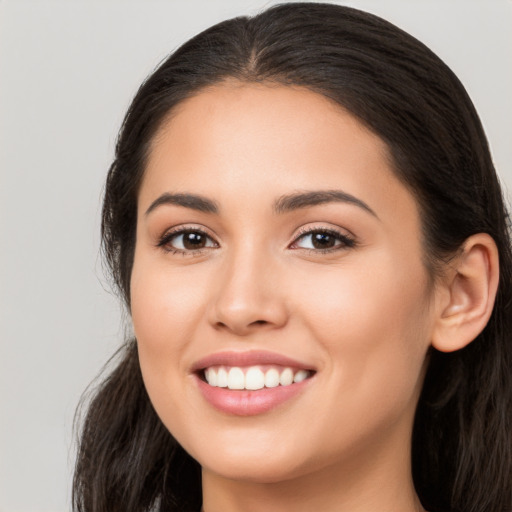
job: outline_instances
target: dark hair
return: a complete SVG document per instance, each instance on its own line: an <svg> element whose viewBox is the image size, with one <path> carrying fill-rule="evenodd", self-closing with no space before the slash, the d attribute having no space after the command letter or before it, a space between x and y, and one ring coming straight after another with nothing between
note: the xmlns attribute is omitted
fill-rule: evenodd
<svg viewBox="0 0 512 512"><path fill-rule="evenodd" d="M140 87L125 117L107 179L102 220L103 249L115 283L130 308L130 277L134 254L138 191L152 138L174 106L204 88L230 78L246 82L268 82L305 87L337 102L384 140L390 148L396 175L416 197L420 208L427 268L434 279L445 260L454 254L468 236L481 232L489 233L497 244L500 262L500 280L493 313L484 331L465 348L449 354L432 350L414 425L412 468L416 490L425 508L433 512L499 512L512 510L512 259L508 217L480 120L464 88L448 67L423 44L385 20L352 8L320 3L294 3L274 6L254 17L239 17L215 25L188 41L170 56ZM118 364L95 392L82 427L73 488L73 505L78 512L175 511L199 510L201 503L200 466L183 450L159 420L150 403L141 378L135 340L129 340L120 352Z"/></svg>

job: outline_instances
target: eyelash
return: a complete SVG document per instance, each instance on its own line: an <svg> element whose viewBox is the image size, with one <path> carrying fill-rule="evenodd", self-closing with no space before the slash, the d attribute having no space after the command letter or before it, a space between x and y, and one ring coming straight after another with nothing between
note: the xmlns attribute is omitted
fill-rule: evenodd
<svg viewBox="0 0 512 512"><path fill-rule="evenodd" d="M178 236L188 233L194 233L199 234L213 241L212 237L206 233L202 228L190 227L188 228L179 228L165 233L160 239L157 244L157 247L159 247L167 253L176 254L180 254L184 256L194 256L202 254L208 247L191 250L184 250L175 248L170 245L171 241Z"/></svg>
<svg viewBox="0 0 512 512"><path fill-rule="evenodd" d="M320 228L302 228L292 244L293 245L297 243L300 239L312 234L317 233L331 236L341 243L335 247L320 249L302 248L302 249L315 254L324 254L355 247L356 245L356 240L351 236L342 233L334 229Z"/></svg>
<svg viewBox="0 0 512 512"><path fill-rule="evenodd" d="M319 228L302 228L299 233L292 243L292 245L296 244L299 240L315 233L325 234L333 237L341 243L335 247L322 249L306 248L301 249L316 254L325 254L355 247L357 245L356 241L353 237L333 229ZM185 229L181 228L165 233L156 245L167 253L176 254L181 254L184 256L194 256L199 255L211 247L204 247L197 249L184 250L175 248L170 245L171 241L176 237L188 233L194 233L199 234L211 240L218 246L218 244L201 228L190 227Z"/></svg>

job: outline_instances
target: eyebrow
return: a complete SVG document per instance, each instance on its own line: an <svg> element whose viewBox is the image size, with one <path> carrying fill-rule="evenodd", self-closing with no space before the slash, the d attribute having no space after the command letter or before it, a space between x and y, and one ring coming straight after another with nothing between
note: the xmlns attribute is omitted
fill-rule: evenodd
<svg viewBox="0 0 512 512"><path fill-rule="evenodd" d="M298 192L282 196L277 199L273 206L274 213L281 214L293 211L327 203L338 202L352 204L359 207L377 218L377 214L363 201L352 195L340 190L320 190L314 191ZM145 213L147 215L161 205L176 205L206 213L218 214L220 209L216 202L206 197L200 195L188 193L164 193L155 200L151 204Z"/></svg>
<svg viewBox="0 0 512 512"><path fill-rule="evenodd" d="M219 208L215 202L208 198L199 195L187 193L177 193L173 194L169 193L164 193L155 200L151 204L145 213L147 215L160 206L168 204L180 206L196 210L200 212L218 214L219 212Z"/></svg>
<svg viewBox="0 0 512 512"><path fill-rule="evenodd" d="M377 214L363 201L352 195L340 190L321 190L317 191L310 191L293 193L288 195L282 196L274 203L274 211L279 214L326 203L337 202L352 204L361 208L377 218Z"/></svg>

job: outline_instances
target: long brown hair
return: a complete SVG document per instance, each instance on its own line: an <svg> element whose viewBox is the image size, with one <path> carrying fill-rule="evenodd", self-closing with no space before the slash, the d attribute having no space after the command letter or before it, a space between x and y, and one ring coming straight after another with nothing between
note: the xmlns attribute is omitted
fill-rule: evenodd
<svg viewBox="0 0 512 512"><path fill-rule="evenodd" d="M389 145L396 175L412 192L420 205L426 262L433 277L441 261L456 251L470 234L489 232L499 248L500 280L496 303L489 323L477 339L462 350L448 354L431 350L430 361L414 424L412 470L417 492L425 508L433 512L502 512L512 510L512 258L508 217L482 125L466 91L448 67L420 42L388 22L355 9L330 4L296 3L277 5L253 17L241 17L219 23L191 39L170 56L140 87L125 117L107 179L102 220L103 251L115 284L130 309L130 280L134 251L138 192L151 139L167 114L179 103L205 87L229 78L250 82L272 82L302 86L333 99L358 118ZM82 512L198 511L201 505L200 468L162 425L151 405L142 382L135 340L128 340L119 353L114 368L95 391L82 426L73 489L74 510Z"/></svg>

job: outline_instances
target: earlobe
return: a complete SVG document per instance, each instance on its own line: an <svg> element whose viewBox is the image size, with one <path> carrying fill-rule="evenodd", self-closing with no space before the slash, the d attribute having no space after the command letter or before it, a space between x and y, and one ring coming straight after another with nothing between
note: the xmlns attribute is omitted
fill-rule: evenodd
<svg viewBox="0 0 512 512"><path fill-rule="evenodd" d="M497 247L492 237L484 233L479 233L468 238L463 245L461 252L450 265L450 269L446 276L442 286L445 300L440 304L432 338L432 346L438 350L445 352L450 352L458 350L466 346L478 336L485 327L491 315L497 291L499 276L499 261Z"/></svg>

